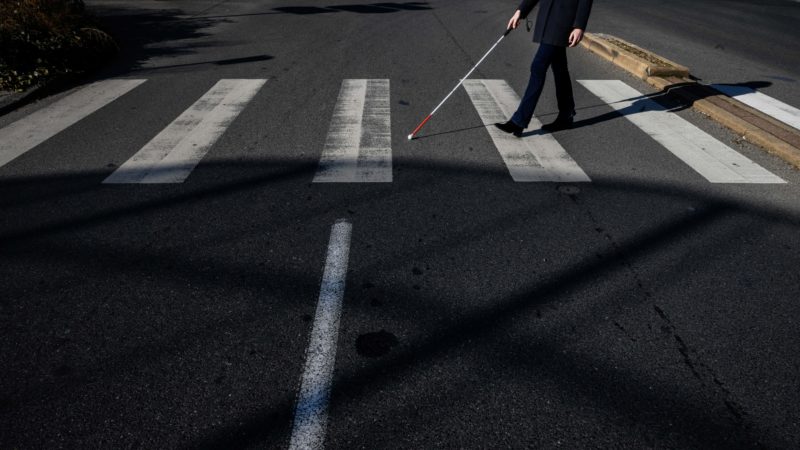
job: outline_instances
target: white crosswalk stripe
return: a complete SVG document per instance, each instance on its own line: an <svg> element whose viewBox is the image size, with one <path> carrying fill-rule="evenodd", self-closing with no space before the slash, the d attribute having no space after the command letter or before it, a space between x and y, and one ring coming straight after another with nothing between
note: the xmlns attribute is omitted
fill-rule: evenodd
<svg viewBox="0 0 800 450"><path fill-rule="evenodd" d="M800 109L796 108L748 87L744 86L739 86L716 84L710 86L715 89L743 103L795 128L800 130Z"/></svg>
<svg viewBox="0 0 800 450"><path fill-rule="evenodd" d="M204 95L106 179L104 183L114 184L135 183L182 183L213 145L266 82L266 79L223 79L218 82Z"/></svg>
<svg viewBox="0 0 800 450"><path fill-rule="evenodd" d="M501 131L490 124L507 120L514 112L519 102L519 98L510 86L503 80L465 80L464 86L469 96L506 165L514 181L521 182L587 182L592 181L555 139L551 134L535 133L520 139ZM542 124L534 118L527 130L538 130Z"/></svg>
<svg viewBox="0 0 800 450"><path fill-rule="evenodd" d="M343 81L329 129L317 172L314 178L314 183L339 182L392 182L392 161L389 80L383 79L349 79Z"/></svg>
<svg viewBox="0 0 800 450"><path fill-rule="evenodd" d="M621 81L617 80L578 80L581 84L666 148L677 157L709 181L715 183L786 183L781 179L677 115L669 112L662 106Z"/></svg>
<svg viewBox="0 0 800 450"><path fill-rule="evenodd" d="M0 167L13 160L120 97L146 81L138 79L111 79L93 83L59 100L54 103L31 114L11 124L0 130Z"/></svg>

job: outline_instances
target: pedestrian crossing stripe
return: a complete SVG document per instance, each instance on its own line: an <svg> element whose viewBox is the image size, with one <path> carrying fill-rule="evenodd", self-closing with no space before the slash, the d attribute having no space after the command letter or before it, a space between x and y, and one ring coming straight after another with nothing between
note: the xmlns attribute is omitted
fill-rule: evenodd
<svg viewBox="0 0 800 450"><path fill-rule="evenodd" d="M388 79L349 79L343 80L316 174L313 183L350 182L392 182L391 128L390 113L390 84Z"/></svg>
<svg viewBox="0 0 800 450"><path fill-rule="evenodd" d="M222 79L132 157L122 165L103 182L107 184L119 184L140 183L145 184L182 183L219 138L266 82L266 79Z"/></svg>
<svg viewBox="0 0 800 450"><path fill-rule="evenodd" d="M519 182L587 182L592 181L551 134L536 132L542 125L537 119L533 118L529 127L521 140L498 129L492 125L497 122L505 122L514 112L520 100L511 87L503 80L475 80L464 81L464 87L503 159L514 181Z"/></svg>
<svg viewBox="0 0 800 450"><path fill-rule="evenodd" d="M746 86L714 84L711 87L741 102L790 126L800 130L800 109L794 107L764 94Z"/></svg>
<svg viewBox="0 0 800 450"><path fill-rule="evenodd" d="M659 143L710 182L715 183L747 183L778 184L786 182L674 113L670 113L664 107L623 82L618 80L579 80L578 82Z"/></svg>
<svg viewBox="0 0 800 450"><path fill-rule="evenodd" d="M141 79L110 79L93 83L7 126L0 130L0 168L22 155L137 87L146 81Z"/></svg>

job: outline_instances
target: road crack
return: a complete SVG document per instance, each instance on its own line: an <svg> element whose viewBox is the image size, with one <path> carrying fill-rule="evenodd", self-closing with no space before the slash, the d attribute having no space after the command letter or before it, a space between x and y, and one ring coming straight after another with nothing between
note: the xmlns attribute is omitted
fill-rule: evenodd
<svg viewBox="0 0 800 450"><path fill-rule="evenodd" d="M661 320L668 331L673 337L677 345L677 349L683 357L683 362L704 387L713 389L719 396L723 398L723 402L737 425L749 427L745 422L747 414L741 406L733 398L733 394L720 379L718 375L711 367L699 360L697 355L677 333L676 329L668 315L658 305L654 305L654 310Z"/></svg>
<svg viewBox="0 0 800 450"><path fill-rule="evenodd" d="M642 278L628 257L623 259L619 262L628 272L635 282L637 289L645 299L653 305L653 309L662 324L659 328L661 332L672 337L676 349L681 356L683 363L704 388L712 390L722 401L735 424L740 428L749 429L753 427L745 420L748 415L741 405L736 402L731 391L727 388L718 375L711 367L701 361L696 353L679 334L672 320L662 307L656 304L654 296L650 290L646 288ZM614 237L603 225L587 205L582 204L577 195L568 195L569 199L583 210L591 222L591 226L597 234L607 241L613 251L618 254L622 253L622 249ZM629 338L636 342L621 325L615 321L614 325L619 329ZM648 324L648 328L653 331L653 327ZM602 254L598 254L598 258L602 258Z"/></svg>

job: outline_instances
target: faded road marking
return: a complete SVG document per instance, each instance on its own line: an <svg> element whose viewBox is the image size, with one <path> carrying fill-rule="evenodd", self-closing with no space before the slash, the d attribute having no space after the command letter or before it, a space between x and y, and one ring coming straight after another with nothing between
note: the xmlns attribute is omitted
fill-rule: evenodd
<svg viewBox="0 0 800 450"><path fill-rule="evenodd" d="M223 79L218 82L204 95L106 179L103 183L112 184L139 183L182 183L253 97L267 81L263 79Z"/></svg>
<svg viewBox="0 0 800 450"><path fill-rule="evenodd" d="M322 449L324 441L327 422L327 411L334 368L340 318L348 265L352 225L345 220L339 220L332 227L317 309L308 348L290 443L290 449Z"/></svg>
<svg viewBox="0 0 800 450"><path fill-rule="evenodd" d="M314 178L314 183L333 182L392 182L392 164L389 80L383 79L368 80L364 79L349 79L343 81L331 122L317 172Z"/></svg>
<svg viewBox="0 0 800 450"><path fill-rule="evenodd" d="M539 132L520 138L503 132L492 125L497 122L505 122L514 112L519 102L519 98L510 86L503 80L465 80L464 86L481 119L487 126L487 130L504 161L514 181L521 182L591 182L590 178L569 155L551 134ZM528 130L538 130L542 124L534 117Z"/></svg>
<svg viewBox="0 0 800 450"><path fill-rule="evenodd" d="M784 183L786 182L674 113L669 112L662 106L621 81L617 80L578 80L581 84L629 120L702 176L712 183Z"/></svg>
<svg viewBox="0 0 800 450"><path fill-rule="evenodd" d="M93 83L47 106L11 124L0 130L0 168L4 165L103 107L145 82L147 80L125 79L111 79Z"/></svg>

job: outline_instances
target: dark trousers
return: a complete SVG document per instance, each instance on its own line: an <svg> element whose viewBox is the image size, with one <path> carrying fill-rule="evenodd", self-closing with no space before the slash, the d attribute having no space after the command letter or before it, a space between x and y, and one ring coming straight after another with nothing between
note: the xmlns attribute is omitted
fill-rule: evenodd
<svg viewBox="0 0 800 450"><path fill-rule="evenodd" d="M544 86L547 70L551 66L554 76L559 113L559 117L572 117L575 113L575 107L571 81L568 69L566 51L565 47L557 46L541 43L531 65L531 76L525 93L516 112L511 119L517 125L526 129L530 122Z"/></svg>

